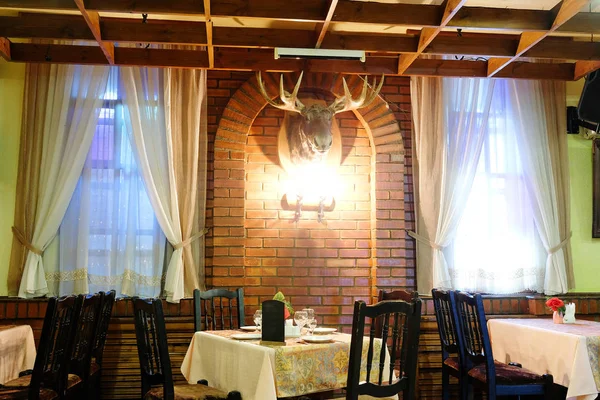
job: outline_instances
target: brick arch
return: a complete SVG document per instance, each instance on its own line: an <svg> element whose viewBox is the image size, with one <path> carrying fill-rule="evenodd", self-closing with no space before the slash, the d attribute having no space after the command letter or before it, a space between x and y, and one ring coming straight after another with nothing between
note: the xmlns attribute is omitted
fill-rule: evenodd
<svg viewBox="0 0 600 400"><path fill-rule="evenodd" d="M215 158L214 163L215 186L213 211L214 239L213 269L229 269L228 275L213 273L213 286L256 286L260 278L245 275L246 234L245 223L245 163L247 138L254 120L268 103L260 93L255 76L245 82L232 96L224 110L217 129L214 147ZM399 124L385 101L380 96L368 107L353 112L367 132L371 146L371 212L370 259L371 273L369 279L371 297L375 295L378 288L386 288L407 286L406 273L393 270L405 267L404 198L404 148ZM343 95L342 75L309 73L303 76L303 89L320 89L330 92L337 97ZM266 73L262 76L269 94L276 95L279 90L279 75ZM362 79L357 76L346 76L346 81L355 97L362 88ZM284 83L287 88L294 87L298 74L285 74Z"/></svg>

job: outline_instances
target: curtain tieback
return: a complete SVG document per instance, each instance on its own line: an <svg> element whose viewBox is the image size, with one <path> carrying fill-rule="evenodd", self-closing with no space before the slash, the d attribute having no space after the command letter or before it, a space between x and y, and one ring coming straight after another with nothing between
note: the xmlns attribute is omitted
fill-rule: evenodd
<svg viewBox="0 0 600 400"><path fill-rule="evenodd" d="M433 249L438 250L443 250L443 246L440 245L421 235L420 235L413 231L407 231L408 234L419 242L424 244L427 245Z"/></svg>
<svg viewBox="0 0 600 400"><path fill-rule="evenodd" d="M191 236L187 239L181 242L174 245L173 246L174 249L177 250L189 245L190 244L195 241L204 236L209 230L208 228L204 228L202 231L198 232Z"/></svg>
<svg viewBox="0 0 600 400"><path fill-rule="evenodd" d="M44 251L34 246L33 245L33 244L26 240L25 236L24 236L23 232L16 227L12 225L12 230L13 234L21 244L23 246L33 253L42 256Z"/></svg>
<svg viewBox="0 0 600 400"><path fill-rule="evenodd" d="M555 254L557 252L561 249L568 243L572 236L572 231L571 231L564 240L559 243L558 245L553 247L549 249L547 249L548 254L551 255Z"/></svg>

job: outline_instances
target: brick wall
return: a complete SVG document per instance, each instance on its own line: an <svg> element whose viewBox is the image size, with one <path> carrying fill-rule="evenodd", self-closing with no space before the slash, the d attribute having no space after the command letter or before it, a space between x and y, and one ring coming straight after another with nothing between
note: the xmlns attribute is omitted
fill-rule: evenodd
<svg viewBox="0 0 600 400"><path fill-rule="evenodd" d="M287 175L278 163L277 137L284 115L283 111L268 106L258 91L253 74L210 71L208 76L210 155L209 161L208 226L214 226L207 240L207 283L209 287L244 287L246 295L246 315L251 315L261 301L269 298L281 289L297 308L314 307L322 323L348 329L351 319L353 301L360 299L370 302L380 288L415 288L414 245L403 229L411 228L414 220L410 171L410 147L410 113L409 80L405 78L388 78L381 92L383 98L357 113L345 112L336 116L340 128L343 159L338 175L343 194L335 197L335 210L326 212L324 223L317 223L315 209L304 211L300 221L293 222L294 211L282 203ZM328 102L343 93L340 76L323 74L304 75L302 87L309 92L313 90ZM278 75L266 75L265 80L269 93L276 94ZM357 77L346 77L354 93L362 88ZM296 77L289 77L286 82L290 88Z"/></svg>

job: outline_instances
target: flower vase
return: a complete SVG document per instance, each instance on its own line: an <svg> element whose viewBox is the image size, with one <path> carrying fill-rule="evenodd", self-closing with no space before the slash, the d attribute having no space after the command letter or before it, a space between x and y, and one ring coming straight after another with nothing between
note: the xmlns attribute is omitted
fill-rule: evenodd
<svg viewBox="0 0 600 400"><path fill-rule="evenodd" d="M553 314L553 322L556 324L563 324L563 317L564 317L563 313L562 313L558 311L554 311Z"/></svg>

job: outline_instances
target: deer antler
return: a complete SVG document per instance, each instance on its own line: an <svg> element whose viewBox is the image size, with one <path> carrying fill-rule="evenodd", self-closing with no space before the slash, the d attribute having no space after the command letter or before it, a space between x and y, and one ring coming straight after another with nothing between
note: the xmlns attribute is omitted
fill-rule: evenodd
<svg viewBox="0 0 600 400"><path fill-rule="evenodd" d="M260 92L267 102L273 106L280 109L293 112L302 113L305 107L297 97L301 81L304 73L302 72L297 82L291 95L284 89L283 82L283 74L280 78L280 98L282 102L281 104L273 101L267 93L262 80L260 70L257 75L257 79Z"/></svg>
<svg viewBox="0 0 600 400"><path fill-rule="evenodd" d="M344 96L341 97L335 100L328 108L335 114L345 111L352 110L368 106L372 102L373 102L378 95L384 82L384 77L383 74L379 85L377 86L376 77L372 86L377 88L373 90L367 95L368 81L365 77L363 88L361 94L357 100L353 100L350 91L344 78L343 77Z"/></svg>

